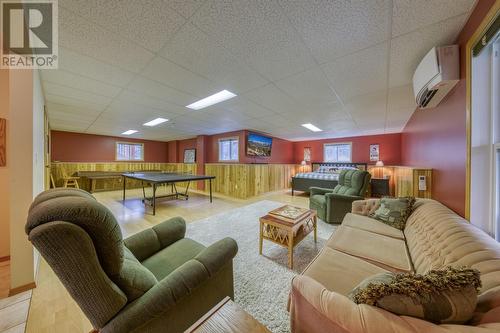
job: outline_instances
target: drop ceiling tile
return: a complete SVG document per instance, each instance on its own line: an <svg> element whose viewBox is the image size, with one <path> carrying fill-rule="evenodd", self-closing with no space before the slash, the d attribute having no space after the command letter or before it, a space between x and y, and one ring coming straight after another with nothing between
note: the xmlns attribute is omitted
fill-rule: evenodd
<svg viewBox="0 0 500 333"><path fill-rule="evenodd" d="M70 72L59 69L55 70L49 70L41 72L41 77L43 82L47 82L69 87L89 92L94 94L107 96L110 97L114 97L118 95L122 88L117 86L111 85L104 83L78 75L74 74Z"/></svg>
<svg viewBox="0 0 500 333"><path fill-rule="evenodd" d="M142 75L153 80L160 82L166 85L197 97L190 102L193 102L200 98L203 98L211 95L217 92L213 82L182 67L166 59L156 56L151 62L143 71Z"/></svg>
<svg viewBox="0 0 500 333"><path fill-rule="evenodd" d="M412 84L403 86L396 87L389 89L388 104L388 109L389 111L401 109L411 109L415 110L417 107L414 96Z"/></svg>
<svg viewBox="0 0 500 333"><path fill-rule="evenodd" d="M226 110L243 115L250 118L256 118L276 114L276 113L257 104L242 96L238 96L238 97L228 101L223 106Z"/></svg>
<svg viewBox="0 0 500 333"><path fill-rule="evenodd" d="M183 107L188 104L195 99L197 99L197 97L183 92L149 79L141 76L137 76L129 85L127 89L136 92L140 94L150 96L159 99L164 100Z"/></svg>
<svg viewBox="0 0 500 333"><path fill-rule="evenodd" d="M77 114L70 112L59 111L51 110L49 113L49 119L52 120L57 120L61 121L70 122L74 121L77 123L87 123L90 125L96 119L98 115L93 114L89 114L83 113Z"/></svg>
<svg viewBox="0 0 500 333"><path fill-rule="evenodd" d="M122 87L127 85L133 78L135 74L82 54L59 46L59 69L73 73L82 76L90 78L113 85ZM41 70L41 72L49 72L54 70Z"/></svg>
<svg viewBox="0 0 500 333"><path fill-rule="evenodd" d="M350 55L322 65L323 70L342 100L345 101L355 96L368 94L377 91L386 89L387 83L387 74L388 44L389 43L385 42L380 44L366 49Z"/></svg>
<svg viewBox="0 0 500 333"><path fill-rule="evenodd" d="M161 50L160 54L171 61L212 80L220 85L222 89L227 89L236 93L240 93L269 83L264 78L255 71L251 69L239 59L226 50L216 39L211 37L191 24L187 24L182 27L180 32Z"/></svg>
<svg viewBox="0 0 500 333"><path fill-rule="evenodd" d="M107 105L111 102L112 98L110 97L86 91L45 81L43 85L44 92L50 95L53 95L65 97L84 101L82 102L91 101L94 103L100 105Z"/></svg>
<svg viewBox="0 0 500 333"><path fill-rule="evenodd" d="M373 122L384 122L386 114L387 106L386 99L387 99L385 90L378 92L366 95L354 97L353 99L347 101L345 105L346 111L349 112L356 124L362 123Z"/></svg>
<svg viewBox="0 0 500 333"><path fill-rule="evenodd" d="M235 55L243 59L262 75L271 80L276 80L303 70L314 65L314 61L306 47L290 25L288 20L275 1L252 1L240 0L229 2L225 2L217 0L209 0L191 19L192 23L211 37L215 38Z"/></svg>
<svg viewBox="0 0 500 333"><path fill-rule="evenodd" d="M475 0L394 0L393 6L392 29L392 36L395 37L449 18L470 12L476 2Z"/></svg>
<svg viewBox="0 0 500 333"><path fill-rule="evenodd" d="M141 107L145 108L161 110L167 113L172 114L181 114L185 113L185 108L175 104L167 102L167 101L149 96L132 91L127 89L128 90L124 90L116 100L117 102L121 102L133 104L137 107Z"/></svg>
<svg viewBox="0 0 500 333"><path fill-rule="evenodd" d="M308 46L315 57L320 63L327 62L386 40L389 34L389 26L392 1L386 0L354 1L330 0L290 1L278 0L281 6L295 28Z"/></svg>
<svg viewBox="0 0 500 333"><path fill-rule="evenodd" d="M435 46L440 46L449 45L453 43L462 27L467 19L467 15L461 15L423 28L408 34L395 38L391 41L390 64L389 81L390 87L402 86L411 83L414 72L418 64L428 51Z"/></svg>
<svg viewBox="0 0 500 333"><path fill-rule="evenodd" d="M190 18L200 7L206 0L169 0L168 2L170 7L186 18Z"/></svg>
<svg viewBox="0 0 500 333"><path fill-rule="evenodd" d="M61 2L61 7L72 11L90 21L108 30L118 34L148 49L156 52L169 40L184 23L185 19L179 14L168 6L168 2L160 0L138 0L130 1L108 0L66 0Z"/></svg>
<svg viewBox="0 0 500 333"><path fill-rule="evenodd" d="M71 121L70 122L66 121L60 121L56 119L53 120L49 118L52 130L58 130L62 131L77 132L81 133L85 132L85 131L89 125L90 124L84 123L79 123Z"/></svg>
<svg viewBox="0 0 500 333"><path fill-rule="evenodd" d="M60 104L65 105L71 107L76 107L85 109L89 109L97 111L103 111L107 106L103 104L98 104L93 102L81 100L82 99L76 99L58 95L54 95L50 94L45 90L45 100L49 103Z"/></svg>
<svg viewBox="0 0 500 333"><path fill-rule="evenodd" d="M273 84L270 84L265 86L258 88L244 94L244 97L259 105L263 107L271 110L277 113L281 113L290 112L294 110L300 110L304 107L299 105L298 101L293 99L279 89Z"/></svg>
<svg viewBox="0 0 500 333"><path fill-rule="evenodd" d="M275 82L276 86L289 95L300 101L302 104L310 106L317 106L339 102L334 92L331 88L328 81L319 67L313 67L315 68L298 73L279 81Z"/></svg>
<svg viewBox="0 0 500 333"><path fill-rule="evenodd" d="M66 105L49 102L47 103L46 104L46 108L49 114L53 113L54 112L61 113L65 113L69 115L82 116L87 116L95 118L102 112L97 110L86 108Z"/></svg>
<svg viewBox="0 0 500 333"><path fill-rule="evenodd" d="M138 72L155 56L150 52L134 43L120 36L86 20L70 11L63 8L59 8L59 44L64 47L99 60L132 72Z"/></svg>

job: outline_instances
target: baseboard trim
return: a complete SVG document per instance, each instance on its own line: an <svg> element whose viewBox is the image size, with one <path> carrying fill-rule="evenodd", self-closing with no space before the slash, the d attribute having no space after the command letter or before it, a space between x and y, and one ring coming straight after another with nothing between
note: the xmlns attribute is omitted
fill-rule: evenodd
<svg viewBox="0 0 500 333"><path fill-rule="evenodd" d="M0 262L10 261L10 256L11 255L7 256L0 257Z"/></svg>
<svg viewBox="0 0 500 333"><path fill-rule="evenodd" d="M34 282L32 282L25 285L20 286L9 290L9 297L26 291L36 288L36 283Z"/></svg>

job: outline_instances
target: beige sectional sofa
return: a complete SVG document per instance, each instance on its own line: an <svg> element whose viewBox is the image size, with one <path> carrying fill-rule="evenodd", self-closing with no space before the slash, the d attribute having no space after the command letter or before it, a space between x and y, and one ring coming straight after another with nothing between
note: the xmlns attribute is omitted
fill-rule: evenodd
<svg viewBox="0 0 500 333"><path fill-rule="evenodd" d="M423 332L427 333L440 332L475 332L479 333L500 332L500 245L492 238L435 200L417 199L414 209L403 232L368 217L379 205L379 199L370 199L353 202L353 213L348 213L341 224L318 255L302 274L293 278L290 302L291 326L293 333L337 332L384 333ZM357 305L346 296L356 285L369 276L386 271L424 273L431 269L438 269L447 265L458 266L466 266L478 269L481 273L482 284L475 316L468 325L438 325L416 318L395 315L380 308L363 304Z"/></svg>

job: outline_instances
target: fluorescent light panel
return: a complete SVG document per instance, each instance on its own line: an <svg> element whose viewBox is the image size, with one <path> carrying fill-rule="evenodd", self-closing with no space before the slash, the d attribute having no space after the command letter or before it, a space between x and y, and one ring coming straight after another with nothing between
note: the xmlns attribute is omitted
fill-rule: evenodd
<svg viewBox="0 0 500 333"><path fill-rule="evenodd" d="M128 130L122 133L122 135L129 135L139 132L136 130L131 130L133 129L129 130Z"/></svg>
<svg viewBox="0 0 500 333"><path fill-rule="evenodd" d="M237 96L237 95L227 90L224 90L212 95L193 103L186 106L188 108L196 110L199 110L207 107L221 102L232 98Z"/></svg>
<svg viewBox="0 0 500 333"><path fill-rule="evenodd" d="M310 123L305 123L307 124L302 124L302 126L310 130L310 131L317 132L323 131L321 129Z"/></svg>
<svg viewBox="0 0 500 333"><path fill-rule="evenodd" d="M169 120L164 118L158 117L160 118L157 118L148 122L144 123L143 126L147 126L152 127L168 121Z"/></svg>

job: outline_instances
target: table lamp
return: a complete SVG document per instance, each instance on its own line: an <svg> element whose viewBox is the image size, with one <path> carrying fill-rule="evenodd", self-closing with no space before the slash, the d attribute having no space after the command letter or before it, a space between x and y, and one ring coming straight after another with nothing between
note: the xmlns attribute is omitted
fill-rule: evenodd
<svg viewBox="0 0 500 333"><path fill-rule="evenodd" d="M306 168L307 163L304 159L303 161L301 161L302 172L306 171L305 170L305 166Z"/></svg>

